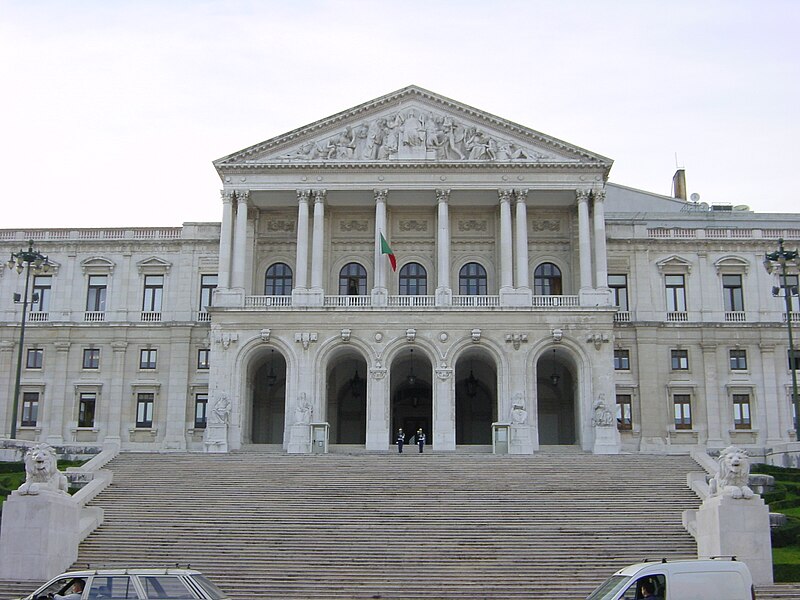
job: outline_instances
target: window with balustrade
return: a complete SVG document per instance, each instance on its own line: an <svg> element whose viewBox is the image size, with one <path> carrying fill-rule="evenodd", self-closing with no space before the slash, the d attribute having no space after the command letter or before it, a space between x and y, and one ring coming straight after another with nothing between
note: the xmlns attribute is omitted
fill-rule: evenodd
<svg viewBox="0 0 800 600"><path fill-rule="evenodd" d="M534 271L534 295L562 295L562 274L559 268L554 264L549 262L538 265Z"/></svg>
<svg viewBox="0 0 800 600"><path fill-rule="evenodd" d="M106 305L108 278L107 275L90 275L88 281L88 285L86 307L86 312L104 312L106 309Z"/></svg>
<svg viewBox="0 0 800 600"><path fill-rule="evenodd" d="M628 295L628 279L626 274L609 274L607 279L609 288L611 289L613 303L621 312L629 312Z"/></svg>
<svg viewBox="0 0 800 600"><path fill-rule="evenodd" d="M487 273L485 268L478 263L471 262L462 266L459 272L459 295L478 296L487 295L488 290L487 285Z"/></svg>
<svg viewBox="0 0 800 600"><path fill-rule="evenodd" d="M162 308L164 280L164 275L145 275L144 282L144 288L142 310L144 312L161 312Z"/></svg>
<svg viewBox="0 0 800 600"><path fill-rule="evenodd" d="M738 274L732 275L722 275L724 310L729 313L732 312L744 312L742 276Z"/></svg>
<svg viewBox="0 0 800 600"><path fill-rule="evenodd" d="M417 263L408 263L401 268L399 274L399 294L414 296L427 294L427 273L425 268L421 265Z"/></svg>
<svg viewBox="0 0 800 600"><path fill-rule="evenodd" d="M33 288L30 306L30 312L48 312L49 310L52 287L52 276L48 275L36 275L33 281Z"/></svg>
<svg viewBox="0 0 800 600"><path fill-rule="evenodd" d="M200 283L200 298L199 311L206 311L212 304L213 293L218 285L218 278L217 274L201 274Z"/></svg>
<svg viewBox="0 0 800 600"><path fill-rule="evenodd" d="M667 311L672 313L681 312L686 312L687 307L686 300L686 295L685 276L682 274L672 274L670 275L665 275L665 279L666 301Z"/></svg>
<svg viewBox="0 0 800 600"><path fill-rule="evenodd" d="M280 296L292 295L293 281L293 273L291 267L284 263L276 263L268 267L265 276L265 295Z"/></svg>
<svg viewBox="0 0 800 600"><path fill-rule="evenodd" d="M362 296L367 294L367 273L365 268L361 265L357 263L349 263L340 270L339 279L339 295L348 296Z"/></svg>

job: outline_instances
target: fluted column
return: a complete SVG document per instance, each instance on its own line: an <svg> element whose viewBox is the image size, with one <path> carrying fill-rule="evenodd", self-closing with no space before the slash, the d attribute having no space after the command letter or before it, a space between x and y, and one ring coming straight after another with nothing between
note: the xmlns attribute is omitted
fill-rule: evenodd
<svg viewBox="0 0 800 600"><path fill-rule="evenodd" d="M221 194L223 205L223 212L221 230L218 273L219 281L219 287L223 289L231 288L231 273L232 235L233 205L232 207L233 193L228 190L222 190Z"/></svg>
<svg viewBox="0 0 800 600"><path fill-rule="evenodd" d="M374 282L372 295L373 299L373 305L383 305L388 293L386 279L386 266L387 260L381 253L380 235L382 232L386 239L386 228L387 224L386 209L387 190L374 190L375 208L375 230L374 271Z"/></svg>
<svg viewBox="0 0 800 600"><path fill-rule="evenodd" d="M515 250L516 272L516 287L519 289L529 289L529 265L528 244L527 203L526 205L528 190L526 189L515 190L516 206L516 245Z"/></svg>
<svg viewBox="0 0 800 600"><path fill-rule="evenodd" d="M437 244L436 248L438 257L437 274L436 305L450 305L452 301L452 291L450 281L450 241L449 208L448 202L450 193L450 189L436 189L437 203Z"/></svg>
<svg viewBox="0 0 800 600"><path fill-rule="evenodd" d="M512 220L510 203L511 197L511 190L505 189L500 189L498 193L500 205L500 291L505 292L513 290Z"/></svg>
<svg viewBox="0 0 800 600"><path fill-rule="evenodd" d="M581 290L587 290L592 288L591 247L591 239L588 202L589 198L589 190L585 189L577 189L576 194L578 213L579 245L580 285Z"/></svg>
<svg viewBox="0 0 800 600"><path fill-rule="evenodd" d="M296 256L295 281L294 288L300 290L305 290L308 286L308 246L309 208L308 204L310 194L310 190L297 190L298 208L297 233Z"/></svg>
<svg viewBox="0 0 800 600"><path fill-rule="evenodd" d="M594 245L595 269L595 287L599 289L608 289L607 274L607 258L604 205L605 195L605 190L601 189L595 189L593 193Z"/></svg>
<svg viewBox="0 0 800 600"><path fill-rule="evenodd" d="M237 207L236 212L236 221L234 239L234 250L232 260L232 288L245 288L245 274L247 242L247 227L249 190L236 190Z"/></svg>
<svg viewBox="0 0 800 600"><path fill-rule="evenodd" d="M324 227L324 204L326 197L327 191L323 189L313 191L314 199L313 234L312 239L312 260L311 287L316 291L321 292L323 287L323 265Z"/></svg>

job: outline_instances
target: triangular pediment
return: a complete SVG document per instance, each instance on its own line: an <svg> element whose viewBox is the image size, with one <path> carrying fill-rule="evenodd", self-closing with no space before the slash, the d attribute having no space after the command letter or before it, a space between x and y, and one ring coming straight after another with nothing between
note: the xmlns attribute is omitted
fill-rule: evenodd
<svg viewBox="0 0 800 600"><path fill-rule="evenodd" d="M610 168L611 160L530 129L416 87L411 86L222 158L214 163L218 170L264 166L337 164L350 165L354 163L380 164L435 163L481 164L582 165Z"/></svg>

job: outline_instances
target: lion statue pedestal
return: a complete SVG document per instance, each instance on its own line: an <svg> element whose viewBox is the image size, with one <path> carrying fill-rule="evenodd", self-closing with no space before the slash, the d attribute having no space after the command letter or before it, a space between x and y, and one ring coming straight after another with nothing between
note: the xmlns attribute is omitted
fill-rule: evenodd
<svg viewBox="0 0 800 600"><path fill-rule="evenodd" d="M58 472L55 452L47 445L41 444L31 448L25 456L26 482L11 494L4 503L0 528L0 579L27 581L44 581L69 568L77 558L80 535L80 505L66 492L67 482L63 474Z"/></svg>

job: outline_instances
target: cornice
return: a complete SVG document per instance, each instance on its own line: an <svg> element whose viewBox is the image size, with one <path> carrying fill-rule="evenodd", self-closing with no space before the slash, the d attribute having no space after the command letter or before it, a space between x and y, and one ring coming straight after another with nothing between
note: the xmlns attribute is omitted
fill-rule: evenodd
<svg viewBox="0 0 800 600"><path fill-rule="evenodd" d="M230 163L217 165L217 170L222 173L229 174L266 170L351 170L360 169L367 170L436 169L459 170L476 168L496 170L511 169L535 169L539 170L552 169L592 170L605 171L609 165L601 163L555 162L528 162L518 163L506 162L500 163L480 161L436 162L344 162L315 161L301 162L287 162L251 163Z"/></svg>

